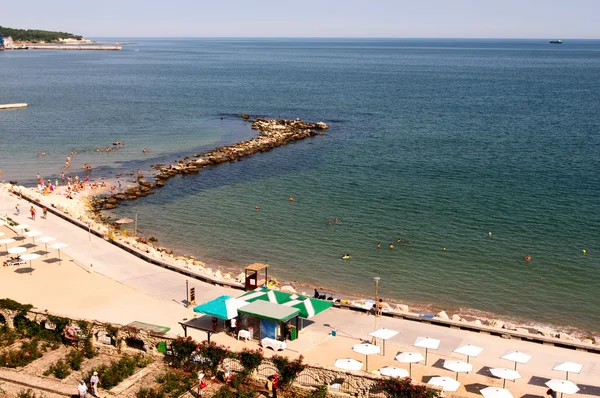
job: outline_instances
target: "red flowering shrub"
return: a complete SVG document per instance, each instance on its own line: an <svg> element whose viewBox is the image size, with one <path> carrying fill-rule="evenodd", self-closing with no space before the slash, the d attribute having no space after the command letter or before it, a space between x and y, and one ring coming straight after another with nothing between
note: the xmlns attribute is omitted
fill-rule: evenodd
<svg viewBox="0 0 600 398"><path fill-rule="evenodd" d="M398 378L386 378L381 380L380 382L385 394L387 398L438 398L440 395L440 391L432 389L422 385L416 385L411 383L412 379L407 377L402 379Z"/></svg>
<svg viewBox="0 0 600 398"><path fill-rule="evenodd" d="M273 363L278 369L279 373L280 388L284 389L290 386L301 372L309 366L303 363L303 356L301 355L296 359L291 361L286 357L275 355L271 359Z"/></svg>
<svg viewBox="0 0 600 398"><path fill-rule="evenodd" d="M250 374L262 363L263 359L263 351L259 348L256 350L244 348L241 352L238 353L238 358L240 362L243 367L243 372L245 376Z"/></svg>

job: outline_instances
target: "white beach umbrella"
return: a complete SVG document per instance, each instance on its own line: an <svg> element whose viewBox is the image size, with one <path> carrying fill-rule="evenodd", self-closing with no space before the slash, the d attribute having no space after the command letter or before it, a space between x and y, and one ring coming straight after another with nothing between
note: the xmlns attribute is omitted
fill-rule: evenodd
<svg viewBox="0 0 600 398"><path fill-rule="evenodd" d="M439 376L433 377L427 382L427 384L441 387L443 391L451 391L449 392L457 391L461 384L461 383L455 380L450 377L442 376L444 377Z"/></svg>
<svg viewBox="0 0 600 398"><path fill-rule="evenodd" d="M506 353L500 358L515 362L515 371L517 368L517 363L521 363L524 364L528 362L532 357L532 356L522 352L518 351L511 351Z"/></svg>
<svg viewBox="0 0 600 398"><path fill-rule="evenodd" d="M335 367L346 370L361 370L362 368L362 362L350 358L347 358L343 359L339 359L335 361L334 366Z"/></svg>
<svg viewBox="0 0 600 398"><path fill-rule="evenodd" d="M379 369L380 374L384 376L387 376L396 378L400 378L409 377L409 372L405 369L391 366L387 366Z"/></svg>
<svg viewBox="0 0 600 398"><path fill-rule="evenodd" d="M12 228L18 231L21 230L23 230L29 228L29 225L25 224L20 224L15 226Z"/></svg>
<svg viewBox="0 0 600 398"><path fill-rule="evenodd" d="M17 240L10 238L7 238L0 240L0 244L5 244L6 248L7 253L8 251L8 244L11 243L15 242Z"/></svg>
<svg viewBox="0 0 600 398"><path fill-rule="evenodd" d="M20 246L18 247L14 247L7 250L9 254L15 254L19 255L26 252L27 250L27 248Z"/></svg>
<svg viewBox="0 0 600 398"><path fill-rule="evenodd" d="M551 379L545 383L549 388L557 392L561 392L561 398L563 393L569 394L575 394L580 390L578 386L571 381L567 380L555 379Z"/></svg>
<svg viewBox="0 0 600 398"><path fill-rule="evenodd" d="M361 344L357 344L352 347L353 351L363 355L365 355L366 363L366 369L368 372L368 355L377 354L380 352L380 347L369 343L365 343Z"/></svg>
<svg viewBox="0 0 600 398"><path fill-rule="evenodd" d="M434 338L424 337L417 337L413 346L423 348L425 348L425 364L426 366L427 362L428 349L432 349L437 350L440 344L440 340Z"/></svg>
<svg viewBox="0 0 600 398"><path fill-rule="evenodd" d="M423 355L417 352L405 352L398 354L395 358L398 362L403 363L409 363L409 375L413 374L412 373L412 363L417 363L423 360L425 360L424 359Z"/></svg>
<svg viewBox="0 0 600 398"><path fill-rule="evenodd" d="M484 350L483 348L469 344L460 344L453 352L467 356L467 363L469 363L469 359L471 356L476 357Z"/></svg>
<svg viewBox="0 0 600 398"><path fill-rule="evenodd" d="M59 261L59 266L61 262L60 252L60 248L61 249L68 247L69 245L62 243L56 243L48 247L50 248L58 251Z"/></svg>
<svg viewBox="0 0 600 398"><path fill-rule="evenodd" d="M481 388L480 392L484 397L485 398L514 398L512 394L506 389L494 387L487 387L482 389Z"/></svg>
<svg viewBox="0 0 600 398"><path fill-rule="evenodd" d="M492 368L491 370L490 368L490 373L496 377L503 379L503 388L505 388L506 380L515 380L521 378L520 374L515 370L508 369L504 368Z"/></svg>
<svg viewBox="0 0 600 398"><path fill-rule="evenodd" d="M445 368L454 372L456 372L456 380L458 380L458 373L461 372L471 372L473 369L473 365L462 361L450 360L445 360L443 366Z"/></svg>
<svg viewBox="0 0 600 398"><path fill-rule="evenodd" d="M376 343L376 339L379 338L383 340L383 355L385 356L385 341L399 334L399 333L400 332L389 329L383 328L381 328L377 330L368 334L371 336L375 338L375 345Z"/></svg>
<svg viewBox="0 0 600 398"><path fill-rule="evenodd" d="M43 233L39 231L28 231L23 233L23 236L32 238L33 240L34 245L35 243L35 237L38 236L42 235Z"/></svg>
<svg viewBox="0 0 600 398"><path fill-rule="evenodd" d="M46 236L38 239L38 242L44 243L45 244L46 258L48 255L48 249L47 244L56 240L56 238Z"/></svg>
<svg viewBox="0 0 600 398"><path fill-rule="evenodd" d="M25 254L20 256L20 259L30 262L30 269L33 270L31 262L33 261L31 260L35 260L39 258L40 256L39 254L33 253L28 253L30 254ZM30 274L31 276L31 271Z"/></svg>
<svg viewBox="0 0 600 398"><path fill-rule="evenodd" d="M561 371L565 371L566 373L566 378L568 381L568 378L569 372L578 374L581 372L583 365L571 362L557 362L553 368L552 369L552 370Z"/></svg>

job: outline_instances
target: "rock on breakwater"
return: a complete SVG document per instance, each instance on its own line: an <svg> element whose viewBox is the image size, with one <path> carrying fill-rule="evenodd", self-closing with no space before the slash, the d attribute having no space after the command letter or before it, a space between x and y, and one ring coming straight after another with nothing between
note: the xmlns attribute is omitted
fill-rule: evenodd
<svg viewBox="0 0 600 398"><path fill-rule="evenodd" d="M318 135L329 128L327 124L321 122L311 123L300 120L268 119L261 118L251 119L245 113L242 118L249 121L252 125L251 129L260 131L254 138L227 146L219 147L209 151L195 154L191 157L186 157L174 164L166 165L158 165L154 167L157 171L154 182L149 181L138 175L138 185L130 186L123 192L116 193L95 202L95 210L108 210L116 208L122 201L133 200L153 194L153 190L165 186L169 179L179 175L192 174L197 174L202 168L226 162L234 162L240 158L262 152L266 152L283 145Z"/></svg>

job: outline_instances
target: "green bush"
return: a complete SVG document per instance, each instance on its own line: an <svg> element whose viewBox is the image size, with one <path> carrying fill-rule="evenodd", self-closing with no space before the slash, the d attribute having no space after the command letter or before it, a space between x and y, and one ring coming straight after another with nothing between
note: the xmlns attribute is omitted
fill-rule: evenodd
<svg viewBox="0 0 600 398"><path fill-rule="evenodd" d="M26 312L32 309L34 305L26 304L22 304L17 302L17 301L7 298L3 299L0 299L0 308L13 311L22 312Z"/></svg>
<svg viewBox="0 0 600 398"><path fill-rule="evenodd" d="M44 373L45 376L49 376L51 374L57 378L63 380L71 374L71 369L65 360L60 359L49 367Z"/></svg>
<svg viewBox="0 0 600 398"><path fill-rule="evenodd" d="M204 360L203 364L208 372L213 376L217 374L219 365L222 363L225 358L235 358L235 353L231 352L228 347L222 346L224 345L219 345L214 342L209 342L205 340L202 343L198 344L196 352L199 356L203 358Z"/></svg>
<svg viewBox="0 0 600 398"><path fill-rule="evenodd" d="M39 349L39 341L35 339L30 340L32 341L24 342L19 350L12 350L4 352L0 355L0 367L14 368L27 366L28 364L41 357L42 353Z"/></svg>
<svg viewBox="0 0 600 398"><path fill-rule="evenodd" d="M17 336L16 332L7 326L3 324L0 328L0 348L2 347L6 347L12 345L16 340Z"/></svg>
<svg viewBox="0 0 600 398"><path fill-rule="evenodd" d="M326 385L321 385L316 388L307 398L327 398L329 395L328 390L328 386Z"/></svg>
<svg viewBox="0 0 600 398"><path fill-rule="evenodd" d="M66 362L72 370L79 371L84 360L84 354L79 350L74 349L76 350L71 350L66 356L65 361L66 359Z"/></svg>
<svg viewBox="0 0 600 398"><path fill-rule="evenodd" d="M136 398L166 398L166 395L164 391L160 388L147 388L141 387L136 393Z"/></svg>
<svg viewBox="0 0 600 398"><path fill-rule="evenodd" d="M297 377L299 373L309 366L303 363L303 357L301 354L296 360L290 360L286 357L274 355L271 359L279 372L280 388L284 389L290 386L294 381Z"/></svg>
<svg viewBox="0 0 600 398"><path fill-rule="evenodd" d="M256 349L258 350L243 348L243 350L238 353L238 358L243 368L242 374L246 377L259 367L263 360L263 352L261 348Z"/></svg>
<svg viewBox="0 0 600 398"><path fill-rule="evenodd" d="M150 357L146 357L142 354L137 354L133 356L125 355L118 361L111 361L109 365L102 365L95 369L91 369L85 379L88 380L93 375L93 371L97 371L103 387L107 390L115 386L128 377L134 374L138 368L144 368L153 361Z"/></svg>
<svg viewBox="0 0 600 398"><path fill-rule="evenodd" d="M43 398L44 396L43 394L37 395L31 389L23 390L25 389L18 391L16 398Z"/></svg>
<svg viewBox="0 0 600 398"><path fill-rule="evenodd" d="M412 384L412 379L407 377L402 379L396 378L388 378L380 380L379 382L387 398L438 398L440 395L440 391L429 388L425 386Z"/></svg>
<svg viewBox="0 0 600 398"><path fill-rule="evenodd" d="M167 370L166 372L156 378L156 381L161 384L161 389L169 398L176 398L196 385L198 379L195 373L176 370Z"/></svg>

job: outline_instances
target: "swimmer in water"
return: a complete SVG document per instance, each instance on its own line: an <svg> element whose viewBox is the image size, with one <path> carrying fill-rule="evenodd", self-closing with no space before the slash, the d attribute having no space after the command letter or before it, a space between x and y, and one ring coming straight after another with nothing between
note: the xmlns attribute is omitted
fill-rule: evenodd
<svg viewBox="0 0 600 398"><path fill-rule="evenodd" d="M380 248L381 246L381 244L379 243L377 243L377 248Z"/></svg>
<svg viewBox="0 0 600 398"><path fill-rule="evenodd" d="M529 256L525 256L524 258L526 262L529 262L531 259L531 257Z"/></svg>
<svg viewBox="0 0 600 398"><path fill-rule="evenodd" d="M390 249L394 249L394 247L393 243L390 243L389 248Z"/></svg>
<svg viewBox="0 0 600 398"><path fill-rule="evenodd" d="M492 232L488 232L488 237L491 237L492 236Z"/></svg>

